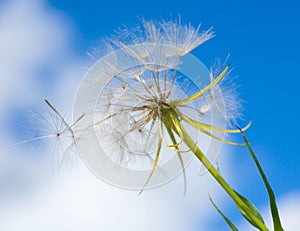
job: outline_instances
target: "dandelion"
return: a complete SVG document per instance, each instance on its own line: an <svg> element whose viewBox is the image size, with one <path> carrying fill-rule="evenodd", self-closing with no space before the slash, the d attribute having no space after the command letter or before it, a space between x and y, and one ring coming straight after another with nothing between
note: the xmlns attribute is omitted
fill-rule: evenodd
<svg viewBox="0 0 300 231"><path fill-rule="evenodd" d="M176 155L185 179L185 165L190 161L188 153L192 153L195 146L208 138L234 145L242 145L225 139L224 134L241 132L237 130L226 129L225 121L235 119L233 113L229 116L223 96L223 92L218 85L230 72L229 66L225 66L221 71L217 70L210 73L205 69L204 74L200 72L196 78L191 79L185 71L183 65L187 63L186 58L191 51L214 36L212 29L200 31L200 26L184 25L179 21L164 21L160 22L141 20L141 25L133 29L123 29L107 42L111 53L98 60L82 82L75 105L76 116L82 113L93 114L91 121L87 123L86 127L93 127L102 150L113 162L122 167L137 170L141 168L151 168L148 177L144 179L144 184L143 188L147 186L157 169L175 155L163 154L172 151ZM186 142L190 139L186 134L192 135L193 143ZM230 107L240 108L231 102Z"/></svg>

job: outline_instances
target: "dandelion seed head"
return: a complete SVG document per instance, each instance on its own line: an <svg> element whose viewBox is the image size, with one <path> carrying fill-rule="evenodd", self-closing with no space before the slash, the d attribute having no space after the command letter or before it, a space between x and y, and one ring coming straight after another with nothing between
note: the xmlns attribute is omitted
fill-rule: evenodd
<svg viewBox="0 0 300 231"><path fill-rule="evenodd" d="M88 141L80 143L82 158L96 175L109 182L120 186L140 189L150 173L151 179L147 180L149 187L161 184L168 181L183 171L185 166L190 162L193 156L186 144L182 135L182 125L194 140L203 150L207 154L207 158L214 162L221 147L224 135L221 131L225 129L227 117L236 116L230 108L234 105L225 105L231 96L224 99L222 90L217 82L227 73L227 67L216 75L208 70L200 61L189 53L215 35L210 29L200 33L200 26L195 28L190 24L182 24L180 19L176 21L149 21L142 19L139 26L132 28L123 27L112 39L108 39L111 53L99 59L89 71L83 80L78 90L73 115L77 117L84 112L88 115L84 118L87 127L93 129L93 138ZM215 127L222 127L218 131Z"/></svg>

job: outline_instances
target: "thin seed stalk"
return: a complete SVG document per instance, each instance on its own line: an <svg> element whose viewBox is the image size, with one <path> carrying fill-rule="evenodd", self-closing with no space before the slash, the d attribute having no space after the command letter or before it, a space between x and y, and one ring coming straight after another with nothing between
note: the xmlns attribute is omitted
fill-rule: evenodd
<svg viewBox="0 0 300 231"><path fill-rule="evenodd" d="M229 185L216 169L215 169L211 163L205 156L184 128L179 120L175 111L171 109L168 113L164 114L167 116L162 120L166 121L164 125L170 126L172 127L172 131L173 129L177 134L181 133L183 141L191 150L195 155L201 162L209 172L222 187L234 201L245 213L251 219L256 223L258 228L262 231L269 231L269 230L262 221L259 220L251 211L247 206L240 198L236 193ZM180 131L178 131L178 127L180 127Z"/></svg>

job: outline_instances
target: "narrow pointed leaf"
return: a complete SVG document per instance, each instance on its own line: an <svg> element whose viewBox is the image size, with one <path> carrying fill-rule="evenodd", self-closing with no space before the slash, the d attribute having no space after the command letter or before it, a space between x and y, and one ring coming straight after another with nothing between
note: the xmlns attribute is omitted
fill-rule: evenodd
<svg viewBox="0 0 300 231"><path fill-rule="evenodd" d="M226 140L212 134L203 128L202 124L197 121L192 119L185 115L177 111L176 111L184 121L188 123L188 124L192 126L206 135L207 135L224 143L231 144L229 145L241 146L245 146L245 144L243 142L242 144Z"/></svg>
<svg viewBox="0 0 300 231"><path fill-rule="evenodd" d="M229 68L229 66L227 66L220 74L216 79L215 79L208 85L198 92L188 98L182 100L174 101L170 102L171 105L176 105L176 106L184 104L194 100L198 98L206 92L220 81L225 75Z"/></svg>
<svg viewBox="0 0 300 231"><path fill-rule="evenodd" d="M281 224L275 197L274 193L267 179L266 175L265 175L261 166L249 143L243 131L241 131L243 138L252 157L257 167L265 185L266 186L269 198L270 205L273 223L274 229L274 231L282 231L284 230Z"/></svg>
<svg viewBox="0 0 300 231"><path fill-rule="evenodd" d="M238 129L226 129L217 127L194 120L190 118L182 113L179 113L180 115L183 119L186 118L194 124L198 126L200 126L206 129L217 131L223 132L226 133L238 133L242 132ZM241 128L242 131L244 131L248 129L251 126L252 122L251 120L245 127Z"/></svg>
<svg viewBox="0 0 300 231"><path fill-rule="evenodd" d="M209 195L209 199L212 204L217 211L223 218L227 224L228 224L231 229L231 230L235 231L239 231L238 230L234 225L222 212L213 201L211 197Z"/></svg>
<svg viewBox="0 0 300 231"><path fill-rule="evenodd" d="M176 149L177 154L179 159L180 165L181 165L184 179L184 196L186 192L187 183L186 185L186 175L185 168L182 156L181 157L181 152L178 147L175 147ZM172 131L168 126L167 129L167 130L171 139L174 144L176 144L176 142L177 142L175 137Z"/></svg>
<svg viewBox="0 0 300 231"><path fill-rule="evenodd" d="M139 194L141 194L149 182L153 174L156 169L159 158L162 145L162 139L163 138L159 137L158 145L156 153L156 156L153 164L152 169L142 189L140 190Z"/></svg>

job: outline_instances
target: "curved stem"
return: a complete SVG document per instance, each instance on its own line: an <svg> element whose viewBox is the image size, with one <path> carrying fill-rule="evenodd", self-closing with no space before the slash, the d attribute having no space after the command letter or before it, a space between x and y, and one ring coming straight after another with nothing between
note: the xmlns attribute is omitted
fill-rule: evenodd
<svg viewBox="0 0 300 231"><path fill-rule="evenodd" d="M262 231L267 231L269 230L262 221L257 218L243 201L237 194L228 184L220 174L213 166L211 163L189 135L182 125L177 116L175 111L171 111L168 113L171 113L167 117L168 123L176 133L178 133L177 129L175 128L179 126L174 126L174 124L180 125L181 132L183 136L183 140L184 142L201 162L209 172L222 187L234 201L245 213L252 220L256 223L258 228Z"/></svg>

